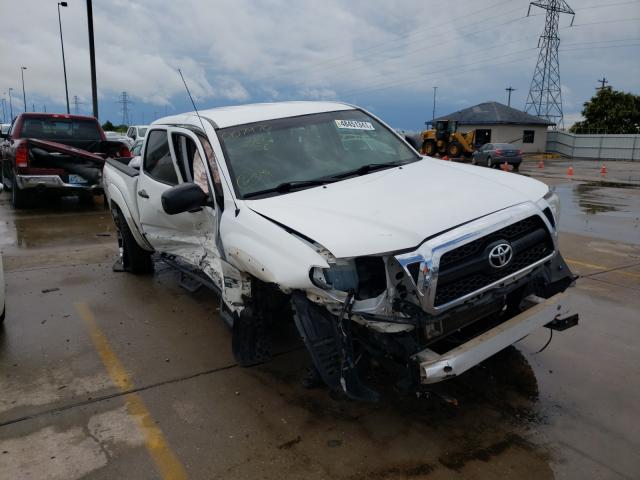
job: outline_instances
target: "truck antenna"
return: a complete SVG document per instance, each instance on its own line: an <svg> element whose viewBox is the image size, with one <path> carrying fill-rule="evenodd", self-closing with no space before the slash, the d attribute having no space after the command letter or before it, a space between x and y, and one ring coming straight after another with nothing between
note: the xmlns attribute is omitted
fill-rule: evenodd
<svg viewBox="0 0 640 480"><path fill-rule="evenodd" d="M204 123L199 113L195 103L188 87L185 80L180 68L177 69L179 73L192 104L195 112L200 122L203 132L206 134ZM219 169L229 189L232 201L233 201L235 209L235 216L237 217L240 211L240 210L233 195L233 190L232 190L226 177L226 173L221 169Z"/></svg>

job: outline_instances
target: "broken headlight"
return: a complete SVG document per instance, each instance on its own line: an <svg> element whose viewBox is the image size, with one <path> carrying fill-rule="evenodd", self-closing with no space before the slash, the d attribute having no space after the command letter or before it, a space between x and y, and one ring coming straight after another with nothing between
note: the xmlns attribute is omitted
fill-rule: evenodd
<svg viewBox="0 0 640 480"><path fill-rule="evenodd" d="M550 213L552 218L548 218L553 227L557 230L560 214L560 201L558 195L552 190L550 188L543 198L539 201L537 203L540 209L549 217Z"/></svg>
<svg viewBox="0 0 640 480"><path fill-rule="evenodd" d="M357 290L359 279L356 267L354 261L337 260L336 263L330 264L330 268L326 268L314 267L310 273L310 277L313 283L320 288L336 290L347 292Z"/></svg>

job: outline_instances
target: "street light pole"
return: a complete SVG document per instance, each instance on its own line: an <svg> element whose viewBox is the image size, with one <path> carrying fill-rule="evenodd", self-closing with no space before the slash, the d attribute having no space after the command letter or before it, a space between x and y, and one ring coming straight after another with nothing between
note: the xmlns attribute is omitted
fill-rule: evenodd
<svg viewBox="0 0 640 480"><path fill-rule="evenodd" d="M88 35L89 39L90 66L91 74L92 101L93 111L93 116L97 119L99 118L98 107L97 84L96 73L95 50L94 40L93 19L92 0L86 0L87 10Z"/></svg>
<svg viewBox="0 0 640 480"><path fill-rule="evenodd" d="M24 71L27 70L27 67L21 66L22 84L23 93L24 111L26 114L27 110L26 97L24 79Z"/></svg>
<svg viewBox="0 0 640 480"><path fill-rule="evenodd" d="M68 6L67 2L58 2L57 4L58 8L59 26L61 45L63 65L64 78L65 84L66 102L67 114L70 114L69 98L67 81L66 66L63 40L61 22L60 7L66 7Z"/></svg>
<svg viewBox="0 0 640 480"><path fill-rule="evenodd" d="M10 114L10 124L13 120L12 101L12 97L11 95L13 88L10 87L8 90L9 92Z"/></svg>
<svg viewBox="0 0 640 480"><path fill-rule="evenodd" d="M433 96L433 103L432 122L432 129L435 119L436 101L436 92L438 88L439 87L435 86L433 88L434 91Z"/></svg>

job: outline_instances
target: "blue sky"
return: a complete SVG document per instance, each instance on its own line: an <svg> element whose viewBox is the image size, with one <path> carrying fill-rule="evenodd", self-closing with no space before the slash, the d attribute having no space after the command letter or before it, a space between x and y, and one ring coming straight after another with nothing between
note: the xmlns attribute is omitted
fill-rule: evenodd
<svg viewBox="0 0 640 480"><path fill-rule="evenodd" d="M181 67L200 108L265 101L325 99L346 101L367 108L397 128L417 130L431 117L433 86L438 86L436 116L490 100L506 102L506 86L513 85L512 106L523 109L537 56L536 42L544 27L544 11L534 7L527 18L527 0L461 0L456 3L414 0L375 2L363 0L339 1L236 0L232 1L94 0L100 120L122 121L118 98L125 90L133 102L129 115L131 123L148 123L157 116L192 110L176 69ZM640 1L618 0L569 0L576 13L573 28L567 15L561 17L561 72L566 126L570 126L579 116L582 104L594 93L598 78L606 77L615 88L640 94ZM23 109L20 67L26 65L25 78L28 109L64 111L64 85L55 0L27 0L1 3L1 16L12 20L3 24L0 41L4 46L0 85L8 109L8 87L13 88L12 99L15 114ZM79 113L90 114L91 99L85 1L70 0L62 15L70 98L79 97Z"/></svg>

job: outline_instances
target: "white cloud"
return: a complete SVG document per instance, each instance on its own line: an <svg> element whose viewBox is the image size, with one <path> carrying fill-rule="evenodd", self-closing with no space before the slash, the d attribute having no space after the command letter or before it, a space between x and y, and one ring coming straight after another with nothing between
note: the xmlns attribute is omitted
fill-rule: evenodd
<svg viewBox="0 0 640 480"><path fill-rule="evenodd" d="M171 106L187 98L176 68L181 68L196 101L207 104L301 98L336 98L378 106L383 101L417 98L421 104L428 104L433 85L438 85L439 112L489 100L506 101L506 86L515 86L511 106L523 108L537 56L536 44L545 24L543 14L525 18L528 1L468 0L446 4L446 8L428 8L423 1L373 2L365 0L288 1L284 0L220 0L213 2L190 0L114 0L94 3L98 81L101 100L109 109L116 110L118 94L126 90L139 109ZM639 47L619 47L622 43L588 43L638 37L635 22L608 23L579 26L606 20L640 17L640 4L626 5L624 12L605 8L583 9L577 3L575 27L561 29L561 70L566 111L575 114L594 91L596 79L605 74L615 87L638 92L640 85L640 62L629 62L640 54ZM3 91L13 86L16 103L20 86L20 65L29 66L25 76L28 96L62 104L64 92L55 1L25 0L3 4L3 17L11 19L0 32L0 44L4 45L0 85ZM86 103L90 96L85 2L75 1L62 11L70 97L77 95ZM560 25L568 27L568 19L563 18Z"/></svg>

